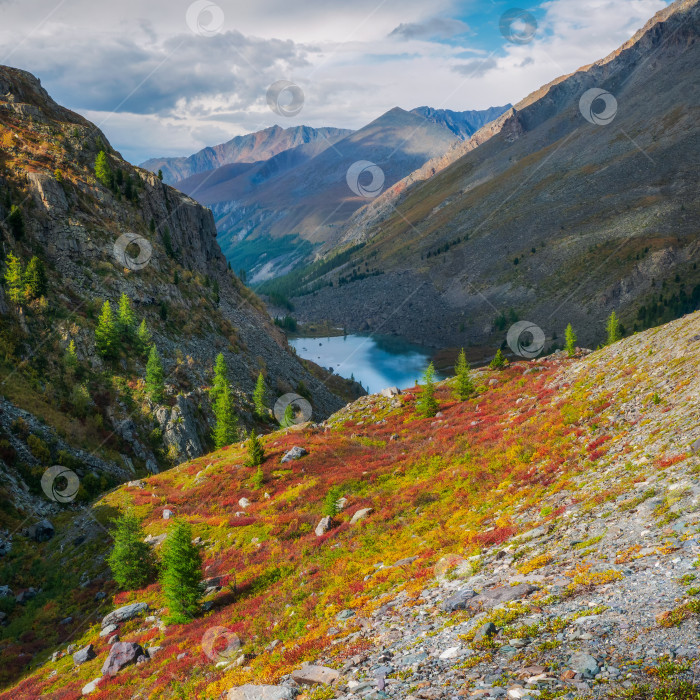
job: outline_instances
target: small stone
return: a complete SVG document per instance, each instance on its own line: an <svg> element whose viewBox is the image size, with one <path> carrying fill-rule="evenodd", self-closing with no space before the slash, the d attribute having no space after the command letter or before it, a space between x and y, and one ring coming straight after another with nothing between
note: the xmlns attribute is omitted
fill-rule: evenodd
<svg viewBox="0 0 700 700"><path fill-rule="evenodd" d="M250 685L248 684L240 687L230 689L227 696L227 700L293 700L294 696L294 691L290 688L282 686L262 685Z"/></svg>
<svg viewBox="0 0 700 700"><path fill-rule="evenodd" d="M442 609L447 612L453 612L459 610L466 610L469 601L476 596L475 590L466 588L459 591L445 600L442 605Z"/></svg>
<svg viewBox="0 0 700 700"><path fill-rule="evenodd" d="M99 677L86 684L82 689L82 695L88 695L96 691L100 682L103 678Z"/></svg>
<svg viewBox="0 0 700 700"><path fill-rule="evenodd" d="M118 627L116 624L109 624L101 630L99 636L102 637L108 636L117 631Z"/></svg>
<svg viewBox="0 0 700 700"><path fill-rule="evenodd" d="M591 678L599 673L599 669L597 661L594 657L587 653L583 652L576 652L569 659L568 664L573 670L581 674L585 677Z"/></svg>
<svg viewBox="0 0 700 700"><path fill-rule="evenodd" d="M352 610L346 609L336 614L336 619L340 621L345 620L346 620L355 616L355 612Z"/></svg>
<svg viewBox="0 0 700 700"><path fill-rule="evenodd" d="M372 508L364 508L355 512L351 519L350 524L355 524L359 521L365 518L374 511Z"/></svg>
<svg viewBox="0 0 700 700"><path fill-rule="evenodd" d="M240 507L245 508L250 507L251 503L248 498L242 497L243 498L239 499L238 503Z"/></svg>
<svg viewBox="0 0 700 700"><path fill-rule="evenodd" d="M449 647L439 655L439 658L443 660L455 658L460 655L461 651L461 647L459 645L454 647Z"/></svg>
<svg viewBox="0 0 700 700"><path fill-rule="evenodd" d="M493 636L498 632L498 628L492 622L488 622L483 625L475 634L474 641L480 641L484 639L489 638Z"/></svg>
<svg viewBox="0 0 700 700"><path fill-rule="evenodd" d="M164 509L162 515L163 519L171 519L173 515L173 512L169 509Z"/></svg>
<svg viewBox="0 0 700 700"><path fill-rule="evenodd" d="M299 669L292 672L292 678L298 685L329 685L337 680L341 676L338 670L327 667L309 664Z"/></svg>
<svg viewBox="0 0 700 700"><path fill-rule="evenodd" d="M327 533L331 528L332 524L332 520L330 516L326 516L320 520L318 524L315 529L315 534L319 537Z"/></svg>
<svg viewBox="0 0 700 700"><path fill-rule="evenodd" d="M289 462L293 460L297 460L308 454L308 451L302 447L298 446L293 446L282 458L280 463L285 463Z"/></svg>

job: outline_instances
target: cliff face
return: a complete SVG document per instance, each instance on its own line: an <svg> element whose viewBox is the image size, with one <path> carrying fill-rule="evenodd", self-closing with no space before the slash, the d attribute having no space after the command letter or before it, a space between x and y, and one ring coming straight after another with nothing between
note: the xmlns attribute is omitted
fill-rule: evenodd
<svg viewBox="0 0 700 700"><path fill-rule="evenodd" d="M0 330L4 345L3 392L14 404L40 416L59 431L67 420L77 421L70 435L76 447L93 445L106 463L119 465L114 475L145 469L152 471L201 453L210 444L211 412L205 388L211 383L213 359L221 351L225 356L243 426L253 424L250 396L259 371L264 373L271 403L284 392L302 390L311 398L315 418L321 419L343 404L290 353L284 335L275 327L259 300L231 273L219 247L212 213L184 194L164 184L154 173L131 166L112 148L98 127L54 102L32 74L0 66L0 219L4 250L17 256L24 270L34 255L46 266L47 286L41 298L11 304L3 297ZM119 356L108 363L95 351L95 327L103 301L110 301L114 313L122 293L129 297L137 323L144 319L162 357L165 371L166 399L163 407L145 405L141 391L146 359L132 336L123 342ZM105 185L95 177L95 162L99 151L105 151L113 180ZM68 372L63 357L72 340L79 365ZM28 467L39 468L42 459L28 453Z"/></svg>
<svg viewBox="0 0 700 700"><path fill-rule="evenodd" d="M335 283L294 301L300 321L327 320L353 329L380 330L438 346L493 342L494 319L510 311L541 326L551 339L571 320L583 342L594 345L603 338L605 317L614 309L623 315L626 328L647 327L693 307L700 299L697 220L700 204L695 184L699 151L698 126L698 38L700 23L697 1L683 0L662 11L612 55L542 87L472 137L399 182L350 219L338 237L342 244L366 243L339 267L314 283ZM615 119L605 126L589 122L578 105L583 94L592 87L608 91L616 101ZM370 274L369 278L352 281L354 271Z"/></svg>

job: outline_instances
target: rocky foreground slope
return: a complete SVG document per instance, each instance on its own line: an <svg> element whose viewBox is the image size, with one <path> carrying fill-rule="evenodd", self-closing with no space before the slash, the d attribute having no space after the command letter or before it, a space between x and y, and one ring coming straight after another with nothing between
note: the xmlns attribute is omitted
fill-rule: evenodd
<svg viewBox="0 0 700 700"><path fill-rule="evenodd" d="M464 403L453 399L450 379L439 384L439 415L421 419L415 409L418 388L399 395L360 398L321 424L307 424L266 437L263 485L256 484L241 444L120 488L83 512L66 511L52 540L39 545L43 559L65 569L82 569L83 583L77 592L36 607L36 621L28 631L10 623L1 641L5 668L27 676L0 697L195 698L377 698L428 699L465 697L542 698L697 698L700 617L700 312L571 359L560 355L474 373L476 394ZM104 567L109 516L131 506L156 547L166 537L171 515L189 520L202 550L208 585L203 613L187 625L167 625L159 585L117 594ZM50 638L55 650L38 651L38 635ZM322 519L330 501L339 511L330 520Z"/></svg>

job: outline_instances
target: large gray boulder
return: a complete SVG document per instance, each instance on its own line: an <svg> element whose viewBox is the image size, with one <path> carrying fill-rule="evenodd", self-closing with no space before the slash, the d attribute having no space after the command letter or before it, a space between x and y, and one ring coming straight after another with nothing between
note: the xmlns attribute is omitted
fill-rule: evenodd
<svg viewBox="0 0 700 700"><path fill-rule="evenodd" d="M518 600L538 590L538 587L527 583L522 583L514 586L502 586L484 590L476 599L484 607L489 608L507 602Z"/></svg>
<svg viewBox="0 0 700 700"><path fill-rule="evenodd" d="M128 620L148 610L149 608L148 604L144 602L137 602L122 607L115 610L110 613L103 618L101 623L101 627L104 628L110 625L119 624Z"/></svg>
<svg viewBox="0 0 700 700"><path fill-rule="evenodd" d="M94 648L92 644L88 644L87 646L81 649L73 654L73 660L75 665L79 665L86 662L96 658L96 654Z"/></svg>
<svg viewBox="0 0 700 700"><path fill-rule="evenodd" d="M457 592L445 600L442 605L443 610L447 612L453 612L459 610L466 610L469 601L477 595L474 590L465 588Z"/></svg>
<svg viewBox="0 0 700 700"><path fill-rule="evenodd" d="M112 645L109 654L102 667L102 676L114 676L123 668L131 664L138 663L142 660L148 660L147 654L139 644L132 642L118 642Z"/></svg>
<svg viewBox="0 0 700 700"><path fill-rule="evenodd" d="M290 688L282 686L262 685L252 685L248 684L240 687L230 689L227 696L227 700L293 700L295 696L294 690Z"/></svg>
<svg viewBox="0 0 700 700"><path fill-rule="evenodd" d="M300 685L329 685L337 680L340 676L340 672L335 669L318 665L308 664L297 670L293 671L291 675L293 680Z"/></svg>
<svg viewBox="0 0 700 700"><path fill-rule="evenodd" d="M305 448L298 446L293 446L282 458L280 463L285 463L289 462L293 460L297 460L308 454L308 452Z"/></svg>
<svg viewBox="0 0 700 700"><path fill-rule="evenodd" d="M49 540L54 536L55 532L54 528L51 522L46 519L42 519L42 520L32 525L27 529L26 533L29 538L41 543Z"/></svg>

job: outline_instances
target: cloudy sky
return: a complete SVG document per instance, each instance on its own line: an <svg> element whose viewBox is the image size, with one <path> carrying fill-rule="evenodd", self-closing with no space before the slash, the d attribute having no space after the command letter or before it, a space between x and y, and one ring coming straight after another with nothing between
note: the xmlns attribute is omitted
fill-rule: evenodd
<svg viewBox="0 0 700 700"><path fill-rule="evenodd" d="M410 109L423 105L462 111L515 102L547 82L606 55L634 34L654 13L668 4L663 0L556 0L512 3L491 0L151 0L0 0L0 62L35 73L55 99L97 123L126 158L138 164L150 156L183 155L277 123L285 127L299 124L358 128L394 106ZM266 98L270 85L284 79L296 84L303 94L303 105L295 116L280 116L271 109ZM512 8L525 10L512 22L500 20ZM294 96L288 89L278 97L282 106Z"/></svg>

